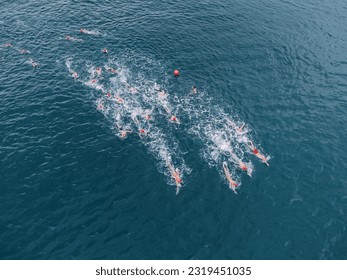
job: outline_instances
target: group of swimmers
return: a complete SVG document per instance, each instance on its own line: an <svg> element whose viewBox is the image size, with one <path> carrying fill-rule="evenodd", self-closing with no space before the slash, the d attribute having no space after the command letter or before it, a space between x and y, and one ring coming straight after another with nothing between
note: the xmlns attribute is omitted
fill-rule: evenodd
<svg viewBox="0 0 347 280"><path fill-rule="evenodd" d="M177 116L171 110L167 100L168 93L166 92L157 85L155 85L154 90L157 94L158 98L156 99L159 104L164 110L168 116L168 121L179 125L181 123ZM98 80L102 78L102 67L97 67L92 75L91 80L86 83L96 89L100 89L106 94L107 98L112 99L119 104L123 104L127 102L127 98L122 98L116 94L111 96L111 93L104 90L103 86L98 84ZM171 159L166 159L166 165L176 186L176 194L183 183L179 169L174 167ZM243 142L249 151L251 152L265 164L269 166L267 159L255 146L251 140L247 139L248 140ZM226 162L224 161L222 166L226 178L231 189L236 193L236 189L239 184L234 180ZM243 171L246 171L250 176L249 167L230 149L224 150L229 153L233 162ZM137 114L131 117L132 120L138 128L138 134L141 139L146 138L148 131L142 126L137 117ZM125 128L120 123L116 123L120 138L125 139L129 133L133 133L133 130L129 128ZM244 130L245 124L238 126L231 120L227 120L227 122L234 131L238 134L245 134ZM128 92L134 94L138 94L138 89L125 82ZM105 65L106 72L113 74L119 74L119 70ZM93 35L97 35L98 33L94 31L90 31L86 29L81 29L80 32L86 34ZM76 41L83 41L81 39L67 35L65 40ZM197 88L194 84L191 89L191 94L197 94L198 92ZM74 71L70 71L72 76L75 80L79 77L78 73ZM146 121L151 121L151 113L146 113L144 117ZM101 52L107 56L109 52L107 48L103 48ZM99 102L98 109L100 110L104 110L103 104Z"/></svg>
<svg viewBox="0 0 347 280"><path fill-rule="evenodd" d="M26 49L18 49L14 47L13 46L11 43L5 43L4 46L6 48L12 48L16 50L21 54L31 54L29 53L31 52ZM37 61L36 63L32 58L29 58L28 63L32 65L32 67L36 68L38 65Z"/></svg>
<svg viewBox="0 0 347 280"><path fill-rule="evenodd" d="M87 85L93 88L101 90L105 95L108 100L112 100L117 103L125 106L127 102L127 97L122 98L117 94L112 94L108 91L101 85L97 81L102 78L102 74L103 72L102 67L97 67L91 71L91 75L90 80L85 83ZM160 106L161 106L168 116L168 121L179 125L181 123L177 116L171 111L167 98L169 94L155 84L154 89L154 93L158 95L155 98ZM176 186L176 192L178 193L180 188L183 183L180 173L179 169L174 167L174 165L170 159L166 159L166 165ZM138 134L141 139L147 138L148 132L143 126L137 117L139 116L138 112L133 112L131 115L132 122L135 124L138 129ZM119 134L118 134L121 139L125 139L129 134L134 132L132 129L124 127L119 120L116 123L116 127ZM151 113L153 112L150 110L145 110L140 114L146 122L152 121ZM138 89L132 86L126 82L123 82L128 92L132 94L138 94ZM105 65L104 69L110 73L117 74L120 72L116 69ZM97 104L98 110L104 111L105 109L101 100ZM76 71L70 70L73 78L79 77ZM193 94L198 92L195 85L192 89ZM129 102L131 102L131 98L129 95Z"/></svg>
<svg viewBox="0 0 347 280"><path fill-rule="evenodd" d="M268 159L261 153L259 151L251 140L246 137L239 137L239 142L245 145L249 150L251 152L258 158L266 165L269 166ZM231 174L229 170L226 162L223 162L223 168L225 176L229 183L230 188L236 193L236 190L237 184L232 178ZM236 123L229 119L225 120L235 132L239 136L244 134L247 132L243 130L245 126L244 122L241 126L237 126ZM229 151L233 159L237 162L239 167L244 171L246 171L250 176L250 173L248 173L248 169L247 165L240 160L236 155L231 152L233 151Z"/></svg>

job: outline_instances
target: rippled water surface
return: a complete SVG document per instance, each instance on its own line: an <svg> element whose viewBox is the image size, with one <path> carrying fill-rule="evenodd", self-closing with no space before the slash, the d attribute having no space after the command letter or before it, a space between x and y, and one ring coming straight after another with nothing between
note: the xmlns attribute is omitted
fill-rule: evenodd
<svg viewBox="0 0 347 280"><path fill-rule="evenodd" d="M347 3L341 0L325 1L237 1L216 0L190 1L129 0L71 1L19 0L2 2L0 9L0 63L2 70L0 79L0 259L347 259L346 227L347 223L347 159L344 146L347 142ZM256 158L249 147L250 140L269 161L269 168ZM227 164L231 176L237 184L237 196L229 187L222 164ZM182 188L175 185L170 166L177 169L183 182ZM126 139L121 139L120 130L131 130ZM148 136L140 138L137 132L143 128ZM180 77L173 77L173 69L180 69ZM176 116L181 124L169 122L172 116ZM248 173L240 169L240 162L246 164ZM197 85L197 95L190 92L193 85ZM88 29L92 34L80 33L81 28ZM244 126L240 133L234 127ZM108 49L107 55L101 52L104 47ZM168 95L159 95L162 89ZM102 73L95 71L100 66ZM118 71L112 74L111 67Z"/></svg>

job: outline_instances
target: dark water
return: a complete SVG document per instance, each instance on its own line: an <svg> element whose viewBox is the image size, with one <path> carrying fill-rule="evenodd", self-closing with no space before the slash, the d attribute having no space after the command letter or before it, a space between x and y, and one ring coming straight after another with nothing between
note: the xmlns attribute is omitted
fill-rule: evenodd
<svg viewBox="0 0 347 280"><path fill-rule="evenodd" d="M24 1L2 1L0 9L0 63L2 71L0 81L0 258L5 259L347 259L346 221L347 199L346 113L347 103L347 3L343 1L180 1L59 1L28 0ZM89 67L111 63L124 70L126 81L148 91L150 82L158 82L172 95L171 104L182 118L182 126L169 124L158 110L149 138L142 140L134 133L122 141L116 136L112 119L97 111L95 103L101 94L85 85ZM221 124L225 115L246 124L251 138L270 159L270 168L264 165L234 141L234 149L255 168L251 179L229 163L232 173L242 184L236 196L228 187L221 171L222 154L213 159L216 151L206 135L199 135L192 130ZM183 172L184 186L177 197L159 151L167 148ZM71 77L66 64L68 60L81 76L76 82ZM99 35L87 35L78 33L81 27L99 31ZM199 87L198 97L187 97L193 83ZM70 42L63 39L67 35L83 38L83 42ZM171 72L177 67L181 72L181 77L174 79ZM40 64L35 70L28 62L29 57ZM108 58L99 51L105 47L109 48ZM30 54L20 54L18 49L29 49ZM13 48L5 48L4 43L12 43Z"/></svg>

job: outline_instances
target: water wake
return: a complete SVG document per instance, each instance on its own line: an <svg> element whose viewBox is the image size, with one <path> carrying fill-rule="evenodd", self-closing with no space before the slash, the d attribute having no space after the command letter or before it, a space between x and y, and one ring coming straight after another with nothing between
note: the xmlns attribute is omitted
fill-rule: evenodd
<svg viewBox="0 0 347 280"><path fill-rule="evenodd" d="M186 95L180 95L169 93L165 85L169 82L165 78L159 82L155 74L150 70L155 63L149 59L131 57L131 66L127 67L130 61L120 59L116 60L111 58L103 66L97 66L88 61L81 61L73 62L71 58L66 61L67 68L72 77L87 87L91 89L91 96L96 107L110 123L110 127L120 139L124 139L131 135L137 134L143 144L158 161L158 170L167 176L169 184L175 185L178 193L183 184L182 178L191 173L191 169L186 166L183 156L184 155L177 139L177 131L190 135L195 141L199 141L203 146L200 153L202 159L212 167L216 168L221 177L225 179L234 191L241 185L241 174L245 173L252 177L253 169L252 156L258 157L266 165L269 158L265 157L255 146L248 126L234 117L218 104L214 104L212 100L206 92L202 91L196 92L196 89Z"/></svg>

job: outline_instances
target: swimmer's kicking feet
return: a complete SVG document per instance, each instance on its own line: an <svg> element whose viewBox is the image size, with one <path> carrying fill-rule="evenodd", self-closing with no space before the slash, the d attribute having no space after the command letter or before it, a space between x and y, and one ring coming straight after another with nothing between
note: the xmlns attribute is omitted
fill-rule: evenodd
<svg viewBox="0 0 347 280"><path fill-rule="evenodd" d="M256 149L252 141L248 141L247 143L246 141L246 144L251 151L252 151L255 156L262 160L262 162L268 166L269 166L268 161L267 163L267 158Z"/></svg>
<svg viewBox="0 0 347 280"><path fill-rule="evenodd" d="M34 62L33 59L32 60L30 57L29 62L32 66L32 67L36 68L38 65L38 63Z"/></svg>
<svg viewBox="0 0 347 280"><path fill-rule="evenodd" d="M232 189L235 193L236 194L237 194L236 190L237 184L232 178L228 167L226 162L223 162L223 168L227 181L228 179L230 189Z"/></svg>
<svg viewBox="0 0 347 280"><path fill-rule="evenodd" d="M179 192L179 188L183 186L182 185L183 182L180 176L178 168L175 169L173 165L171 164L169 160L166 161L168 162L166 162L169 169L172 177L175 181L176 187L176 196Z"/></svg>
<svg viewBox="0 0 347 280"><path fill-rule="evenodd" d="M226 148L225 146L221 149L224 151L229 153L232 158L232 161L235 163L237 163L240 169L247 172L247 174L251 177L252 170L251 168L249 169L247 165L235 154L231 148L227 146Z"/></svg>
<svg viewBox="0 0 347 280"><path fill-rule="evenodd" d="M171 110L167 107L168 106L164 104L162 107L163 107L166 112L166 113L170 115L171 114Z"/></svg>

